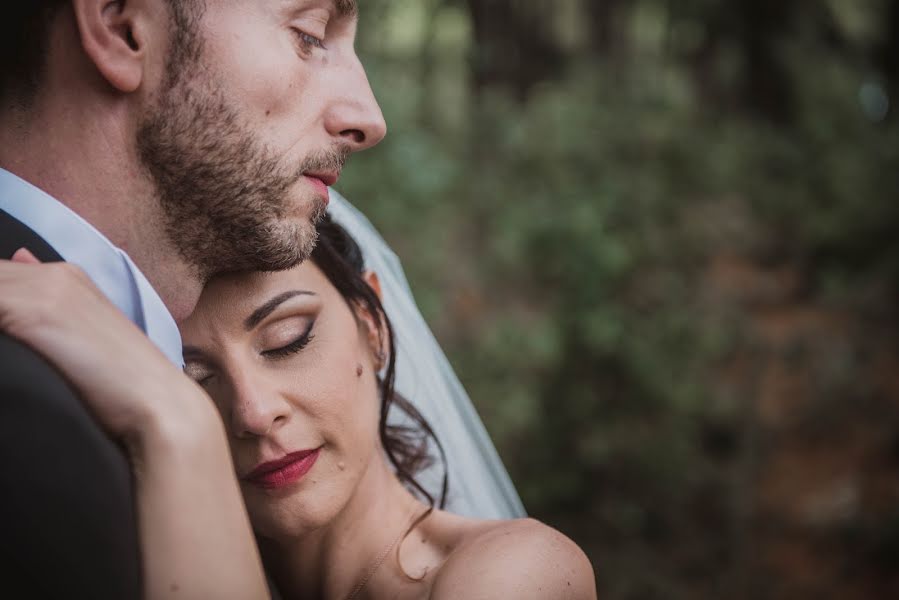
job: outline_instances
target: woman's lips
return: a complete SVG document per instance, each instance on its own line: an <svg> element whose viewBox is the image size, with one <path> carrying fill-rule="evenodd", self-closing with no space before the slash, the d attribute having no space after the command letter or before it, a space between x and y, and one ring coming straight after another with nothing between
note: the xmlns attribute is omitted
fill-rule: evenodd
<svg viewBox="0 0 899 600"><path fill-rule="evenodd" d="M277 489L294 483L302 478L314 465L318 457L320 448L312 450L305 450L292 453L280 459L263 463L259 465L243 479L264 489Z"/></svg>

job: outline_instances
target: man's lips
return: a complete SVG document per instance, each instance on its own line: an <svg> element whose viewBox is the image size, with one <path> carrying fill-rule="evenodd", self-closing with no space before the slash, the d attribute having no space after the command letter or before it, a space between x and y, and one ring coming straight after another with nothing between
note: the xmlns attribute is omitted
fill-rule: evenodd
<svg viewBox="0 0 899 600"><path fill-rule="evenodd" d="M306 179L317 192L320 197L327 203L329 200L329 195L328 186L336 182L339 177L335 174L310 174L308 173L304 175Z"/></svg>
<svg viewBox="0 0 899 600"><path fill-rule="evenodd" d="M309 450L304 450L291 453L279 459L265 462L260 464L242 479L248 482L267 489L279 488L298 481L312 468L318 457L320 448Z"/></svg>
<svg viewBox="0 0 899 600"><path fill-rule="evenodd" d="M307 177L318 179L322 181L326 186L332 186L338 181L339 177L339 172L324 172L316 173L308 172L303 174Z"/></svg>

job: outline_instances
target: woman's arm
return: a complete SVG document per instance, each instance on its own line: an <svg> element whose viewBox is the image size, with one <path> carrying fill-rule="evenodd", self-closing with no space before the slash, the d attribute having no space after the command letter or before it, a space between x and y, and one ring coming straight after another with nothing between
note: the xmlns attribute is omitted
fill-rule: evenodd
<svg viewBox="0 0 899 600"><path fill-rule="evenodd" d="M143 564L145 572L145 593L148 598L180 597L197 598L267 598L268 594L258 553L232 466L223 427L217 412L209 408L209 414L177 419L155 416L140 426L140 433L132 438L128 452L134 469ZM210 402L199 389L179 394L180 400L211 406Z"/></svg>
<svg viewBox="0 0 899 600"><path fill-rule="evenodd" d="M95 288L79 268L62 263L42 265L22 250L11 261L0 261L0 330L37 350L66 377L107 432L125 447L134 473L146 597L251 598L269 597L263 571L233 469L224 428L213 405L203 391L171 364L151 342Z"/></svg>

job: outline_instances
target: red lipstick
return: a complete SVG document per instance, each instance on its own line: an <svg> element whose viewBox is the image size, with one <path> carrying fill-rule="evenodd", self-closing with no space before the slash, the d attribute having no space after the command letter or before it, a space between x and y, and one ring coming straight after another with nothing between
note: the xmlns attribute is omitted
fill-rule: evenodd
<svg viewBox="0 0 899 600"><path fill-rule="evenodd" d="M299 481L314 465L318 457L320 448L312 450L304 450L288 454L280 459L261 463L242 479L265 489L277 489Z"/></svg>

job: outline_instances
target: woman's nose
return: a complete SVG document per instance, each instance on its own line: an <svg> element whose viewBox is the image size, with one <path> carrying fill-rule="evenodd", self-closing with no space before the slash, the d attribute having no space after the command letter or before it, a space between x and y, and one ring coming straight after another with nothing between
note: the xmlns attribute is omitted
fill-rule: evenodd
<svg viewBox="0 0 899 600"><path fill-rule="evenodd" d="M230 419L231 434L238 438L259 437L269 435L289 419L290 407L274 387L268 384L261 378L254 378L245 373L241 373L233 378L233 400L231 404Z"/></svg>

